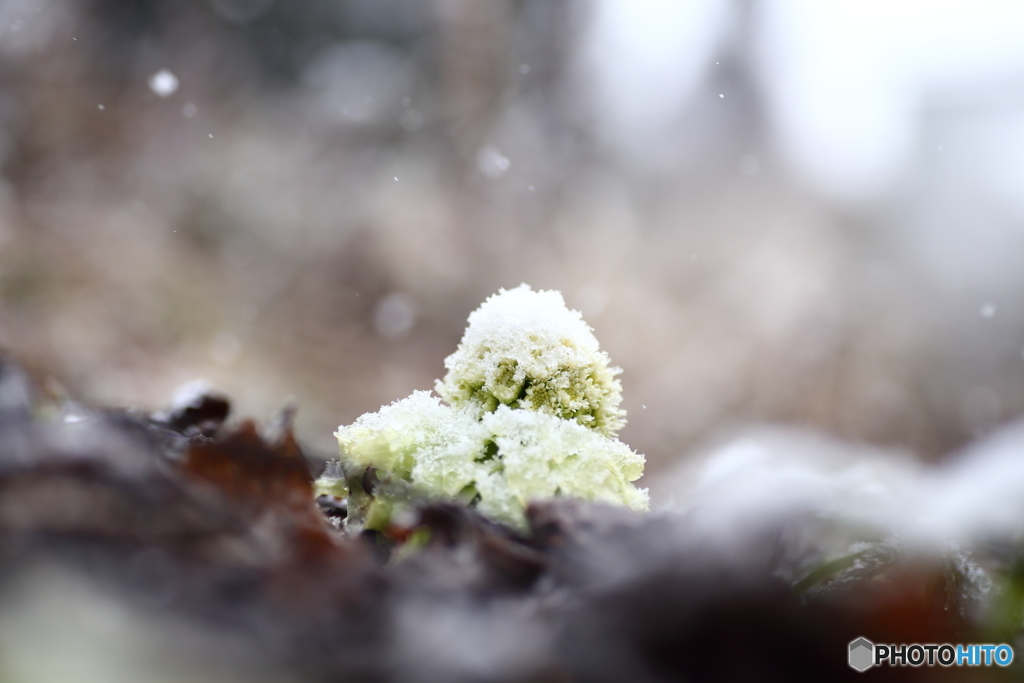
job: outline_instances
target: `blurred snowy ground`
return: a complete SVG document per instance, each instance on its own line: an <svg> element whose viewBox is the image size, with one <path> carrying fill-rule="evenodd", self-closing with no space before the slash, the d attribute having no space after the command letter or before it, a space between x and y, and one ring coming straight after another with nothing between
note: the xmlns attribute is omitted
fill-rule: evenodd
<svg viewBox="0 0 1024 683"><path fill-rule="evenodd" d="M895 539L906 552L923 554L946 553L959 549L990 550L993 542L1011 547L1024 537L1024 469L1020 463L1024 437L1024 423L1018 423L995 431L938 466L922 465L907 452L852 445L800 430L761 427L747 429L656 480L651 495L655 511L688 515L705 536L742 554L750 537L774 526L803 526L810 543L821 556L837 557L858 541Z"/></svg>
<svg viewBox="0 0 1024 683"><path fill-rule="evenodd" d="M732 1L473 2L469 0L213 0L197 2L0 0L0 343L74 394L100 403L157 407L183 382L204 376L235 398L239 413L265 417L291 395L299 401L299 438L329 455L333 428L413 390L428 388L459 339L468 313L499 287L558 288L583 313L622 374L630 423L621 434L659 473L699 446L751 423L785 424L927 459L941 458L1022 413L1024 402L1024 11L1015 3Z"/></svg>

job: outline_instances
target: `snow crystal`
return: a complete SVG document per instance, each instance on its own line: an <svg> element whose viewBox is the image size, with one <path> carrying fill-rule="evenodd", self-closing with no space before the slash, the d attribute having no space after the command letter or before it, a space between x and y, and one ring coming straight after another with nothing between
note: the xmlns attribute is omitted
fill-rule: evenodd
<svg viewBox="0 0 1024 683"><path fill-rule="evenodd" d="M380 300L376 306L374 316L374 325L377 332L383 337L390 339L397 339L408 333L416 323L416 309L413 301L407 294L397 292L388 295Z"/></svg>
<svg viewBox="0 0 1024 683"><path fill-rule="evenodd" d="M162 69L151 76L149 80L149 86L151 90L161 98L169 97L177 91L179 86L179 80L170 70Z"/></svg>
<svg viewBox="0 0 1024 683"><path fill-rule="evenodd" d="M502 176L511 166L511 161L495 147L491 145L486 145L480 149L477 155L477 166L482 173L489 178L496 179Z"/></svg>

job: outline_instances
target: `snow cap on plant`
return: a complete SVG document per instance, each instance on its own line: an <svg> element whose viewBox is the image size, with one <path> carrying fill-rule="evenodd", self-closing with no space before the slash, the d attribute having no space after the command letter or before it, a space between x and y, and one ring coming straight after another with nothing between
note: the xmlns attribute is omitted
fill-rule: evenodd
<svg viewBox="0 0 1024 683"><path fill-rule="evenodd" d="M533 291L526 283L510 290L500 290L470 315L467 328L457 350L445 360L446 376L435 385L436 392L454 407L474 407L484 412L493 412L501 405L532 410L571 420L608 436L614 436L624 424L624 411L620 410L621 384L615 376L622 370L610 366L608 355L600 350L597 339L578 311L568 310L559 291Z"/></svg>

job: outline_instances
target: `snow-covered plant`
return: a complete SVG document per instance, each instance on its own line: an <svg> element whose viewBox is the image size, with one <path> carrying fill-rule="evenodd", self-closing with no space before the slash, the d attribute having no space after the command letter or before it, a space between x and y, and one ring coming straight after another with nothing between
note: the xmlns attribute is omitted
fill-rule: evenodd
<svg viewBox="0 0 1024 683"><path fill-rule="evenodd" d="M363 416L337 432L342 458L318 483L319 492L348 495L350 522L374 528L387 522L399 508L419 499L461 499L494 520L522 529L525 507L530 501L563 495L618 504L637 510L647 509L647 493L630 483L642 475L644 459L615 437L624 422L617 368L613 368L580 313L568 309L557 291L534 291L525 285L490 296L472 315L458 350L444 361L449 373L435 387L447 405L424 390ZM367 468L373 468L374 481L366 483Z"/></svg>
<svg viewBox="0 0 1024 683"><path fill-rule="evenodd" d="M615 377L621 370L610 366L607 354L601 351L597 340L579 312L568 310L560 293L556 291L533 291L526 285L494 295L470 315L467 329L456 352L444 360L448 374L436 384L435 391L453 407L473 407L484 412L494 412L499 405L536 411L575 421L613 438L624 423L624 412L620 410L621 384Z"/></svg>

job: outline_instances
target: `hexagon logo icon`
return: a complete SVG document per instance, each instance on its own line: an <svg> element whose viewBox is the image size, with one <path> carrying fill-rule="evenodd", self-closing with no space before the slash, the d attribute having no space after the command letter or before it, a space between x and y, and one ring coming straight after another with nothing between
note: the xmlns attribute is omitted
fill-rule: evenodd
<svg viewBox="0 0 1024 683"><path fill-rule="evenodd" d="M874 644L862 636L849 643L849 665L859 672L863 672L873 666L874 652Z"/></svg>

